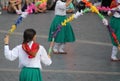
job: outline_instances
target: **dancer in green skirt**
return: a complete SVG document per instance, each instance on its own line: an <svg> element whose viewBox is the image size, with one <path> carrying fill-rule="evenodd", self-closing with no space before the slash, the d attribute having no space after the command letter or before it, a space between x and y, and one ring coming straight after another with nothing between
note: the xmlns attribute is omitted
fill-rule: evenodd
<svg viewBox="0 0 120 81"><path fill-rule="evenodd" d="M53 49L54 54L65 54L68 53L64 51L65 45L67 42L74 42L75 40L75 38L73 30L71 25L69 24L71 23L67 23L65 27L64 25L62 28L57 34L54 41L55 43ZM57 26L61 24L61 22L62 22L67 18L66 15L66 9L68 5L73 1L71 0L59 0L56 2L55 11L55 16L51 24L49 34L48 41L51 42L52 40L52 36L54 31L55 32L57 27L59 27Z"/></svg>
<svg viewBox="0 0 120 81"><path fill-rule="evenodd" d="M4 50L4 54L6 58L7 59L11 61L13 61L18 58L19 58L19 66L21 69L20 75L19 77L19 81L42 81L41 68L42 70L41 62L45 64L46 65L50 65L52 62L50 58L47 54L46 50L45 49L42 45L39 45L36 41L36 31L33 29L26 29L24 32L23 39L24 39L22 44L18 45L14 48L11 51L9 48L9 37L7 34L6 37L4 39L4 45L5 43Z"/></svg>
<svg viewBox="0 0 120 81"><path fill-rule="evenodd" d="M120 44L120 0L115 0L116 4L115 5L117 6L111 5L113 6L112 9L117 11L113 13L112 14L109 10L108 15L112 15L111 19L110 20L110 25L115 33ZM111 37L113 46L112 50L111 59L113 61L120 61L120 59L117 58L118 50L118 45L114 40L112 37L111 35ZM118 13L118 11L119 11L119 12Z"/></svg>

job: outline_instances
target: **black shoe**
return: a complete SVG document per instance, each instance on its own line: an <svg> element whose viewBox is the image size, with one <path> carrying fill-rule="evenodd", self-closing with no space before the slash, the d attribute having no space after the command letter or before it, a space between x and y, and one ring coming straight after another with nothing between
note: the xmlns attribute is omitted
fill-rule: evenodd
<svg viewBox="0 0 120 81"><path fill-rule="evenodd" d="M112 59L111 57L111 61L116 62L120 61L120 59Z"/></svg>
<svg viewBox="0 0 120 81"><path fill-rule="evenodd" d="M60 54L67 54L67 52L57 52Z"/></svg>

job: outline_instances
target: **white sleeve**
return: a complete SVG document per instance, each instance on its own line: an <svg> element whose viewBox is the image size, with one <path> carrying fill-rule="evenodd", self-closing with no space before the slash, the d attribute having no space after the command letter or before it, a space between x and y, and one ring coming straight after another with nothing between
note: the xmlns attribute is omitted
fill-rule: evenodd
<svg viewBox="0 0 120 81"><path fill-rule="evenodd" d="M59 1L56 3L58 8L62 10L65 10L66 8L66 3L61 1Z"/></svg>
<svg viewBox="0 0 120 81"><path fill-rule="evenodd" d="M5 58L11 61L14 61L18 56L18 51L17 47L16 47L11 50L10 50L8 45L5 45L4 48L4 52Z"/></svg>
<svg viewBox="0 0 120 81"><path fill-rule="evenodd" d="M52 62L51 58L49 58L45 49L43 46L40 46L40 50L41 54L40 52L41 57L40 55L41 58L41 62L46 65L51 65L52 63Z"/></svg>

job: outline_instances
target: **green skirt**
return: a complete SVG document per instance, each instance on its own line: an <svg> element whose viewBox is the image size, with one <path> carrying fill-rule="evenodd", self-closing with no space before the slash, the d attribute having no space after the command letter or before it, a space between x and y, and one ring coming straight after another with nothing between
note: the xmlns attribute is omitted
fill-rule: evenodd
<svg viewBox="0 0 120 81"><path fill-rule="evenodd" d="M110 24L111 27L116 35L119 42L120 42L120 18L111 17ZM117 46L116 42L114 42L114 40L112 36L110 35L111 36L112 44L116 46Z"/></svg>
<svg viewBox="0 0 120 81"><path fill-rule="evenodd" d="M65 25L67 26L63 26L61 30L59 31L61 32L58 32L55 38L54 42L59 43L73 42L75 41L75 37L72 27L69 22ZM55 32L59 24L60 26L61 22L62 22L68 17L64 16L60 16L56 15L51 24L49 34L48 40L49 42L53 40L52 39L53 32Z"/></svg>
<svg viewBox="0 0 120 81"><path fill-rule="evenodd" d="M20 73L19 80L20 81L42 81L42 77L41 72L39 68L33 68L26 67L22 68L22 69Z"/></svg>

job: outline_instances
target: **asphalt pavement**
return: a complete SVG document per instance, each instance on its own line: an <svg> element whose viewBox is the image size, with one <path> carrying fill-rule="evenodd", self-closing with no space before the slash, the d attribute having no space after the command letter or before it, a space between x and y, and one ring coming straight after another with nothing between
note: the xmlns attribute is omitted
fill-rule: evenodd
<svg viewBox="0 0 120 81"><path fill-rule="evenodd" d="M51 54L51 56L53 63L51 66L47 66L47 67L42 64L43 66L42 74L43 78L43 81L120 81L120 62L111 62L110 59L111 52L112 46L108 30L107 29L103 24L102 21L97 14L89 12L90 13L85 13L84 15L79 17L78 19L74 19L74 20L70 22L73 28L76 37L76 41L73 43L68 43L66 46L66 51L69 53L65 55L59 55ZM46 48L47 52L49 47L49 43L47 40L50 25L54 16L54 12L53 10L51 11L47 11L47 13L33 14L28 15L25 19L23 19L21 23L17 26L17 28L14 33L13 32L10 36L10 49L19 44L22 43L23 38L22 40L23 31L28 28L34 28L37 32L37 41ZM16 61L11 62L5 59L3 51L4 47L4 45L3 41L4 37L8 31L15 22L19 16L20 15L13 14L9 14L5 11L4 10L1 16L0 14L0 53L1 51L0 58L0 81L18 81L19 79L19 74L20 70L18 67L18 59L14 60ZM105 16L109 21L110 17L106 16ZM69 17L72 14L68 14ZM120 57L119 55L118 53L118 57Z"/></svg>

